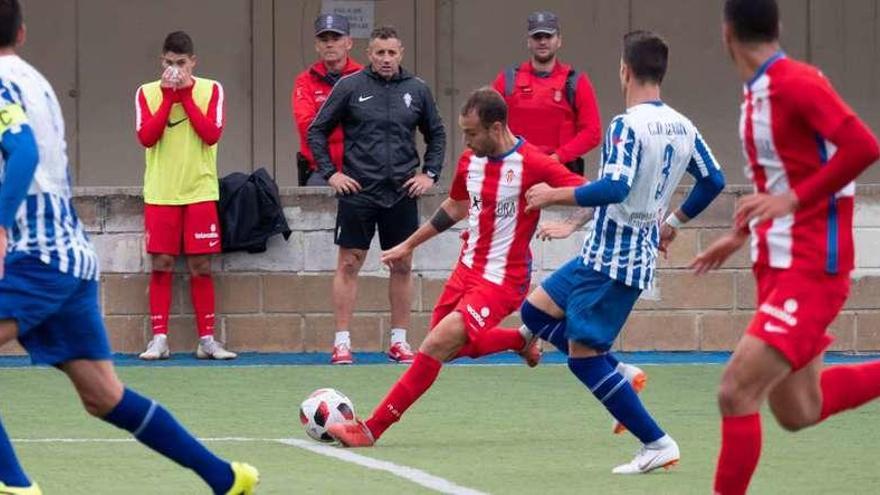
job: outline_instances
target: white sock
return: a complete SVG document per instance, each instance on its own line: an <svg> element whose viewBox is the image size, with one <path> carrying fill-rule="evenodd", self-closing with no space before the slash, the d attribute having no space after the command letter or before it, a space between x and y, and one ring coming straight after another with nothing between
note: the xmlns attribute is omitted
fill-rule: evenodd
<svg viewBox="0 0 880 495"><path fill-rule="evenodd" d="M644 445L647 449L661 449L666 447L670 445L673 441L671 437L667 434L659 439Z"/></svg>
<svg viewBox="0 0 880 495"><path fill-rule="evenodd" d="M213 341L214 339L213 335L205 335L207 336L200 337L200 342L203 344L207 344Z"/></svg>
<svg viewBox="0 0 880 495"><path fill-rule="evenodd" d="M154 335L154 339L165 340L167 340L167 334L161 333Z"/></svg>
<svg viewBox="0 0 880 495"><path fill-rule="evenodd" d="M533 335L533 334L529 328L525 325L521 325L519 329L519 332L526 342L528 342L532 339Z"/></svg>
<svg viewBox="0 0 880 495"><path fill-rule="evenodd" d="M350 346L351 342L350 341L350 332L346 330L347 331L336 331L335 336L334 346L337 346L343 344Z"/></svg>
<svg viewBox="0 0 880 495"><path fill-rule="evenodd" d="M391 344L402 343L406 343L406 334L407 330L400 328L392 328L391 333Z"/></svg>

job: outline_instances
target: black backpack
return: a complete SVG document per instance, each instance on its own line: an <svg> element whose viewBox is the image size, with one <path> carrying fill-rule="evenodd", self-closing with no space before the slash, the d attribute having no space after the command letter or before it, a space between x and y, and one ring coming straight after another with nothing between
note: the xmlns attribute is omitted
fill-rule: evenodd
<svg viewBox="0 0 880 495"><path fill-rule="evenodd" d="M250 175L239 172L234 172L220 179L219 215L221 224L223 252L244 251L251 253L260 253L266 251L268 237L281 233L286 241L291 233L283 212L277 185L264 168L260 168Z"/></svg>

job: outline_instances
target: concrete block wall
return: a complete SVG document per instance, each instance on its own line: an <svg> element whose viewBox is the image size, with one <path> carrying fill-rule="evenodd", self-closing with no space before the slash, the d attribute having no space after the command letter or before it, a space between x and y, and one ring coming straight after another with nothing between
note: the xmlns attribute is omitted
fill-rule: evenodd
<svg viewBox="0 0 880 495"><path fill-rule="evenodd" d="M236 253L215 257L218 337L236 351L287 352L327 352L335 330L332 316L331 287L337 252L333 242L335 200L324 189L282 188L282 202L293 233L287 243L279 236L272 239L267 252L259 254ZM746 190L735 188L725 192L702 216L682 229L659 271L659 298L639 301L616 346L621 350L715 351L732 349L754 311L754 285L745 248L720 271L695 279L686 268L693 256L727 231L737 196ZM139 188L82 188L77 192L76 207L100 255L102 271L101 302L114 350L133 354L142 350L150 335L147 296L150 262L143 249L143 207ZM836 339L832 349L844 351L880 351L880 186L864 186L858 190L856 213L857 265L851 295L844 311L831 327ZM424 338L433 306L460 251L459 229L438 236L416 252L411 342L416 345ZM378 351L388 346L390 326L387 295L387 270L379 263L379 245L375 241L362 272L352 333L355 351ZM194 351L196 339L187 275L180 259L175 278L169 337L173 352ZM535 284L577 253L585 233L581 232L564 241L532 242L535 271ZM422 219L430 216L445 196L437 191L421 200ZM22 351L15 343L0 349L0 353L15 354ZM544 218L558 218L567 213L550 210ZM505 322L513 326L520 324L515 314ZM681 201L685 190L681 190L674 204Z"/></svg>

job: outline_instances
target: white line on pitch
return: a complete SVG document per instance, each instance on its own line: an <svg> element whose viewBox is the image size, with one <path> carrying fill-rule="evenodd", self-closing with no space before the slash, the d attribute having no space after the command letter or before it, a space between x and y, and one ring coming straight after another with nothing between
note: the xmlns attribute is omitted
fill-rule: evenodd
<svg viewBox="0 0 880 495"><path fill-rule="evenodd" d="M375 470L383 471L438 492L451 495L487 495L487 493L458 485L450 481L418 469L357 454L349 450L299 439L276 439L241 437L214 437L212 438L199 438L203 442L274 442L298 448ZM132 438L24 438L22 439L11 439L13 443L45 444L132 443L137 441Z"/></svg>
<svg viewBox="0 0 880 495"><path fill-rule="evenodd" d="M36 438L12 439L12 443L132 443L137 441L133 438L127 438ZM241 437L219 437L215 438L200 438L199 440L203 442L277 442L281 439L268 439Z"/></svg>
<svg viewBox="0 0 880 495"><path fill-rule="evenodd" d="M352 451L299 439L282 439L278 442L303 449L318 454L359 465L367 468L386 472L405 479L429 489L442 493L453 495L486 495L484 492L461 486L447 480L415 468L396 464L392 462L377 459L357 454Z"/></svg>

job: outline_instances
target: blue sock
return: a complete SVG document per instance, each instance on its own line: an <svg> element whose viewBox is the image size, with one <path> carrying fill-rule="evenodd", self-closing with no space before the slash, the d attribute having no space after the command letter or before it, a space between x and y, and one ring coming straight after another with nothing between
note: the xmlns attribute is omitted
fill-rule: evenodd
<svg viewBox="0 0 880 495"><path fill-rule="evenodd" d="M0 422L0 481L10 487L27 487L31 486L31 482L23 470L19 463L11 443L1 421Z"/></svg>
<svg viewBox="0 0 880 495"><path fill-rule="evenodd" d="M635 392L625 378L610 365L605 355L583 358L569 358L568 363L569 368L578 379L585 384L606 409L644 444L658 440L665 435L644 407Z"/></svg>
<svg viewBox="0 0 880 495"><path fill-rule="evenodd" d="M566 336L565 320L556 319L536 307L527 300L522 303L520 311L522 321L531 332L539 337L555 346L558 350L567 355L569 354L568 340Z"/></svg>
<svg viewBox="0 0 880 495"><path fill-rule="evenodd" d="M605 357L612 369L616 369L616 368L620 363L620 362L610 351L605 354Z"/></svg>
<svg viewBox="0 0 880 495"><path fill-rule="evenodd" d="M122 399L111 412L102 418L107 422L132 433L137 440L155 451L185 467L193 470L211 487L215 494L225 494L234 483L234 476L229 463L217 457L196 439L161 405L126 388Z"/></svg>

